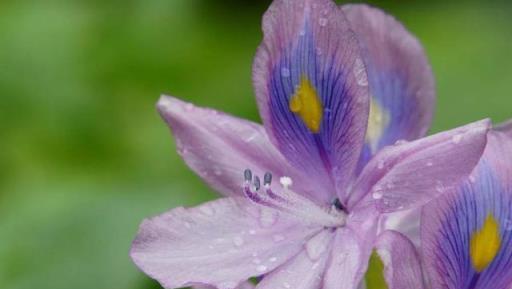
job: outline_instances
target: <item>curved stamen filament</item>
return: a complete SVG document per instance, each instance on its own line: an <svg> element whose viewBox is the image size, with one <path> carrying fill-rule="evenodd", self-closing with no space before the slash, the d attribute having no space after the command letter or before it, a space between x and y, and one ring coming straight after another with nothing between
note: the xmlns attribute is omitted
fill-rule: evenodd
<svg viewBox="0 0 512 289"><path fill-rule="evenodd" d="M296 217L302 221L319 224L328 227L337 227L345 225L346 214L343 212L333 211L322 207L305 197L292 191L289 187L292 185L292 180L288 177L282 177L280 181L282 189L280 193L274 192L271 187L272 183L272 175L267 172L263 178L263 183L264 193L260 192L261 186L261 182L259 176L254 176L250 170L244 170L244 177L245 181L243 187L245 196L251 201L256 204L272 208Z"/></svg>

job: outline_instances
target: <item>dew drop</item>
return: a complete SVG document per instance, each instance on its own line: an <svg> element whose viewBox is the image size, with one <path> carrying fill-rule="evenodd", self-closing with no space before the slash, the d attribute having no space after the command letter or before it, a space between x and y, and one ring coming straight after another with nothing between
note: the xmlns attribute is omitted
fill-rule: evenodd
<svg viewBox="0 0 512 289"><path fill-rule="evenodd" d="M238 237L234 237L233 240L233 244L237 247L241 247L244 243L244 241L241 237L237 236Z"/></svg>
<svg viewBox="0 0 512 289"><path fill-rule="evenodd" d="M236 287L237 285L237 283L233 281L228 281L224 282L220 284L219 285L219 289L232 289Z"/></svg>
<svg viewBox="0 0 512 289"><path fill-rule="evenodd" d="M259 272L263 272L267 270L267 267L264 265L261 265L257 266L256 270Z"/></svg>
<svg viewBox="0 0 512 289"><path fill-rule="evenodd" d="M454 135L452 138L452 142L455 144L459 144L461 142L462 138L462 134L457 134L458 135Z"/></svg>
<svg viewBox="0 0 512 289"><path fill-rule="evenodd" d="M260 264L261 262L262 261L258 258L254 258L253 261L254 264Z"/></svg>
<svg viewBox="0 0 512 289"><path fill-rule="evenodd" d="M433 166L433 162L431 161L429 161L425 164L429 167Z"/></svg>
<svg viewBox="0 0 512 289"><path fill-rule="evenodd" d="M441 181L437 181L436 183L436 187L435 187L437 192L441 193L444 192L444 187Z"/></svg>
<svg viewBox="0 0 512 289"><path fill-rule="evenodd" d="M201 212L207 215L210 215L211 216L215 214L215 210L210 206L206 205L204 205L199 208Z"/></svg>
<svg viewBox="0 0 512 289"><path fill-rule="evenodd" d="M363 61L359 58L358 57L355 61L354 66L354 75L359 86L368 86L368 82L365 65L364 65Z"/></svg>
<svg viewBox="0 0 512 289"><path fill-rule="evenodd" d="M256 234L256 230L251 230L253 229L249 230L249 234L251 235L255 235Z"/></svg>
<svg viewBox="0 0 512 289"><path fill-rule="evenodd" d="M328 20L327 18L323 18L323 17L319 19L319 24L320 26L324 27L328 24Z"/></svg>
<svg viewBox="0 0 512 289"><path fill-rule="evenodd" d="M284 77L290 77L291 73L289 69L288 68L284 68L284 66L281 70L281 76Z"/></svg>
<svg viewBox="0 0 512 289"><path fill-rule="evenodd" d="M305 248L306 248L306 252L309 258L314 261L314 260L318 260L325 251L326 249L325 242L326 244L326 238L330 235L323 233L321 233L316 235L307 242Z"/></svg>
<svg viewBox="0 0 512 289"><path fill-rule="evenodd" d="M273 238L274 242L280 242L285 240L285 237L283 235L277 234L278 235L274 235Z"/></svg>
<svg viewBox="0 0 512 289"><path fill-rule="evenodd" d="M259 221L261 226L264 227L270 227L274 225L277 221L278 217L278 212L274 210L265 208L262 208L260 211L260 216Z"/></svg>
<svg viewBox="0 0 512 289"><path fill-rule="evenodd" d="M291 286L289 283L285 282L283 282L283 287L288 289L292 287Z"/></svg>
<svg viewBox="0 0 512 289"><path fill-rule="evenodd" d="M372 196L373 198L377 200L382 199L383 195L382 192L377 191L373 193Z"/></svg>
<svg viewBox="0 0 512 289"><path fill-rule="evenodd" d="M276 257L272 257L268 260L272 263L273 263L277 261L277 258Z"/></svg>
<svg viewBox="0 0 512 289"><path fill-rule="evenodd" d="M504 223L505 230L508 231L512 231L512 220L508 219L506 219Z"/></svg>
<svg viewBox="0 0 512 289"><path fill-rule="evenodd" d="M188 111L190 111L194 109L194 105L190 103L188 103L185 105L185 109Z"/></svg>
<svg viewBox="0 0 512 289"><path fill-rule="evenodd" d="M379 169L383 169L385 164L384 160L379 160L378 165L377 163L377 168Z"/></svg>

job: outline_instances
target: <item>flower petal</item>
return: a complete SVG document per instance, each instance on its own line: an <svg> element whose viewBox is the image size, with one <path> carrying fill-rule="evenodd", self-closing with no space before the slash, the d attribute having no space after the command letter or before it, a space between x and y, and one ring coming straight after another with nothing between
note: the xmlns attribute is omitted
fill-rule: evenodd
<svg viewBox="0 0 512 289"><path fill-rule="evenodd" d="M179 152L189 167L193 170L211 186L218 191L227 196L242 194L243 175L244 169L251 169L255 175L262 175L267 171L272 173L277 177L288 176L294 179L296 191L311 196L313 199L320 188L311 188L310 182L290 166L269 140L262 126L255 123L230 116L211 109L197 107L193 105L168 96L162 96L158 104L158 109L165 120L171 128L176 141Z"/></svg>
<svg viewBox="0 0 512 289"><path fill-rule="evenodd" d="M472 176L460 187L425 206L423 210L421 229L424 260L431 279L433 288L443 288L452 289L467 288L482 289L486 288L505 289L509 288L512 283L512 177L512 140L505 137L500 133L490 133L488 145L483 158Z"/></svg>
<svg viewBox="0 0 512 289"><path fill-rule="evenodd" d="M131 249L131 257L140 269L153 278L157 279L165 288L175 288L198 284L210 285L223 289L231 289L251 277L261 275L271 271L298 253L303 247L302 242L319 230L305 227L275 214L271 223L265 213L249 203L228 198L211 202L192 209L179 208L143 222Z"/></svg>
<svg viewBox="0 0 512 289"><path fill-rule="evenodd" d="M360 164L360 168L368 162L370 157L383 147L394 143L399 140L414 140L424 136L430 127L435 103L435 88L434 77L421 43L400 23L396 19L379 9L360 4L341 6L346 14L364 49L364 57L367 68L371 96L370 114L366 136L366 143Z"/></svg>
<svg viewBox="0 0 512 289"><path fill-rule="evenodd" d="M389 289L420 289L425 288L420 262L417 252L413 244L403 235L394 231L384 231L379 237L376 243L377 252L384 264L384 275Z"/></svg>
<svg viewBox="0 0 512 289"><path fill-rule="evenodd" d="M357 204L362 197L366 198L359 205L364 206L370 203L376 204L378 209L383 213L409 209L424 204L453 186L457 186L461 181L469 175L482 155L487 139L487 134L490 124L488 120L484 120L448 131L440 133L412 142L386 147L373 158L363 170L355 186L354 192L349 202L349 206Z"/></svg>
<svg viewBox="0 0 512 289"><path fill-rule="evenodd" d="M357 289L362 281L362 280L367 269L369 256L372 251L364 252L361 247L358 239L352 230L347 228L341 228L336 231L336 236L331 249L331 257L323 281L323 289Z"/></svg>
<svg viewBox="0 0 512 289"><path fill-rule="evenodd" d="M236 287L235 289L254 289L255 287L255 285L248 281L246 282L244 282ZM194 285L190 288L195 289L217 289L216 287L208 285L198 284L200 285Z"/></svg>
<svg viewBox="0 0 512 289"><path fill-rule="evenodd" d="M384 231L391 230L396 231L406 236L414 245L419 246L420 244L420 228L421 210L414 208L409 210L394 212L390 213L381 215L380 222L379 234Z"/></svg>
<svg viewBox="0 0 512 289"><path fill-rule="evenodd" d="M295 1L275 0L265 15L263 21L264 40L258 50L253 69L253 79L260 111L265 127L271 139L287 159L301 171L316 180L319 185L325 186L333 192L335 187L342 200L353 173L364 139L368 114L368 92L366 72L361 56L357 41L343 13L332 0L299 0ZM324 200L331 201L335 196L327 195Z"/></svg>
<svg viewBox="0 0 512 289"><path fill-rule="evenodd" d="M313 254L309 253L307 249L304 250L286 264L280 267L273 272L269 274L257 285L256 289L269 289L282 288L286 289L290 288L299 289L318 289L322 288L322 278L329 255L330 243L334 234L324 229L315 239L319 241L312 245L316 247L311 250L321 250Z"/></svg>
<svg viewBox="0 0 512 289"><path fill-rule="evenodd" d="M498 130L508 134L511 138L512 136L512 119L511 119L507 121L498 125L496 128Z"/></svg>

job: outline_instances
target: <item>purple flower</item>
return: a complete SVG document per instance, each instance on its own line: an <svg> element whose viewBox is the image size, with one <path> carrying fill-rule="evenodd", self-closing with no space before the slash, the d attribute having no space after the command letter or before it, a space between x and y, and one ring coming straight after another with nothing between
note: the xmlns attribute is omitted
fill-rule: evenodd
<svg viewBox="0 0 512 289"><path fill-rule="evenodd" d="M425 203L466 177L477 163L485 146L488 121L483 121L414 141L425 134L430 123L434 102L434 81L421 45L393 18L376 9L361 5L337 6L332 0L275 0L263 19L264 39L254 60L253 79L263 126L207 109L197 107L164 95L158 103L158 109L171 128L176 140L179 152L191 169L226 197L194 208L176 208L164 214L144 221L132 246L131 257L139 268L168 288L201 284L223 289L234 288L251 277L262 278L256 288L357 288L365 272L375 238L379 214L414 208Z"/></svg>
<svg viewBox="0 0 512 289"><path fill-rule="evenodd" d="M460 187L452 189L439 198L425 205L422 211L421 230L422 260L421 264L413 244L403 235L394 231L386 231L379 238L376 245L386 267L385 276L390 289L428 288L465 289L509 289L512 284L512 127L506 125L488 134L488 143L481 161L470 176ZM422 265L428 278L423 281Z"/></svg>

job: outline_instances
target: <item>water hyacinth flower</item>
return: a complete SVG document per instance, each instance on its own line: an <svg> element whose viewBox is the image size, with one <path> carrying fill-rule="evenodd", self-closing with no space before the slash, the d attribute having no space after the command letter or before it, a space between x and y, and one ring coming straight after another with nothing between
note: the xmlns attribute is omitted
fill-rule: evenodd
<svg viewBox="0 0 512 289"><path fill-rule="evenodd" d="M420 44L393 18L376 9L361 5L338 6L331 0L275 0L265 15L263 21L264 40L257 52L253 69L255 91L263 126L209 109L200 108L172 97L162 96L157 107L172 130L180 153L188 166L225 197L193 208L177 208L143 222L131 250L131 257L139 268L167 288L197 285L223 289L234 288L256 276L261 279L256 288L358 288L364 274L376 235L379 214L418 207L445 190L431 190L439 184L448 189L469 175L485 148L488 121L482 121L417 140L426 133L431 120L434 100L434 87L432 74Z"/></svg>
<svg viewBox="0 0 512 289"><path fill-rule="evenodd" d="M386 267L385 276L390 289L422 288L471 289L510 289L512 284L512 127L503 126L499 130L490 132L487 147L480 163L465 183L426 205L422 210L421 231L422 263L413 244L401 234L394 231L386 231L379 238L376 245ZM423 280L422 267L426 270L427 280Z"/></svg>

